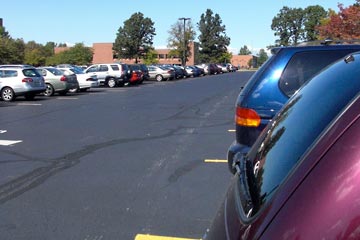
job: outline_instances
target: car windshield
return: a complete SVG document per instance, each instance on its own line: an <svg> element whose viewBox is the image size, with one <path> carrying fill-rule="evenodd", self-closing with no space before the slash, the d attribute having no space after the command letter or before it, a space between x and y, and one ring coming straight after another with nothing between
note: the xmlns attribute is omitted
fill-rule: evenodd
<svg viewBox="0 0 360 240"><path fill-rule="evenodd" d="M304 155L311 147L319 136L326 128L347 105L360 91L360 81L358 81L360 70L360 60L359 55L355 55L355 60L348 63L343 60L339 61L331 68L317 76L296 94L295 94L279 113L267 130L257 141L249 153L248 158L252 163L254 167L254 175L255 183L249 183L249 185L255 185L256 190L252 197L256 203L252 210L252 215L256 214L270 199L292 170L297 165Z"/></svg>
<svg viewBox="0 0 360 240"><path fill-rule="evenodd" d="M70 68L71 71L76 74L84 74L83 70L81 70L78 68Z"/></svg>

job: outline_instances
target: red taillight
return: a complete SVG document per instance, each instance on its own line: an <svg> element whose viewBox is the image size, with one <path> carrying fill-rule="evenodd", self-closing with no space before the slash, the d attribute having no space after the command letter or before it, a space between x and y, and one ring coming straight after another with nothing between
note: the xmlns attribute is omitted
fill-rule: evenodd
<svg viewBox="0 0 360 240"><path fill-rule="evenodd" d="M241 126L252 127L257 127L260 125L261 119L260 117L255 110L246 108L237 107L236 112L235 120L237 124Z"/></svg>
<svg viewBox="0 0 360 240"><path fill-rule="evenodd" d="M33 82L33 79L31 78L26 78L22 79L22 82Z"/></svg>
<svg viewBox="0 0 360 240"><path fill-rule="evenodd" d="M60 79L60 81L67 81L67 80L66 76L62 76Z"/></svg>

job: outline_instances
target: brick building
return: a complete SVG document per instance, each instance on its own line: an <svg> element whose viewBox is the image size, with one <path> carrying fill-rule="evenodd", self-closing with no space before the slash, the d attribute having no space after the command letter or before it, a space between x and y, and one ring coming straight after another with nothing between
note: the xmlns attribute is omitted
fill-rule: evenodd
<svg viewBox="0 0 360 240"><path fill-rule="evenodd" d="M119 61L130 64L134 63L134 59L116 59L113 53L112 47L114 43L93 43L92 49L93 49L93 64L100 63L109 63ZM161 64L180 64L181 62L180 58L172 57L169 55L170 49L154 49L158 54L158 62ZM231 60L231 64L238 67L243 68L248 68L248 64L251 59L253 59L253 55L233 55ZM187 65L192 65L201 63L197 59L199 48L199 44L193 41L190 45L190 50L191 54L187 61ZM55 53L56 53L70 49L67 47L55 47Z"/></svg>

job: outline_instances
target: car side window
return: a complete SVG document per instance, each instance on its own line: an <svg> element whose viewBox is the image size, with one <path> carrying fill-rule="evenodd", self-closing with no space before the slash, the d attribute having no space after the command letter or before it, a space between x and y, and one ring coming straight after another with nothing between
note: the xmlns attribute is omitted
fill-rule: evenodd
<svg viewBox="0 0 360 240"><path fill-rule="evenodd" d="M99 71L102 72L108 71L108 67L105 65L100 65Z"/></svg>
<svg viewBox="0 0 360 240"><path fill-rule="evenodd" d="M18 75L17 71L15 70L4 70L3 75L2 77L4 78L13 77L17 77Z"/></svg>
<svg viewBox="0 0 360 240"><path fill-rule="evenodd" d="M283 93L290 97L292 95L306 82L318 73L325 67L340 58L346 55L352 51L350 50L321 50L317 51L306 51L294 54L294 55L290 60L283 72L280 78L279 86Z"/></svg>
<svg viewBox="0 0 360 240"><path fill-rule="evenodd" d="M98 67L97 66L93 66L91 67L86 71L89 72L97 72L98 71Z"/></svg>
<svg viewBox="0 0 360 240"><path fill-rule="evenodd" d="M111 65L112 70L117 71L119 71L119 66L117 65Z"/></svg>

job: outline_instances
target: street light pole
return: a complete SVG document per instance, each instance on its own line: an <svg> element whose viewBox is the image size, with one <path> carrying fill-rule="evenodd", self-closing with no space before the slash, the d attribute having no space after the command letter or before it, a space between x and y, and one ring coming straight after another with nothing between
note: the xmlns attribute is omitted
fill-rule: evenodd
<svg viewBox="0 0 360 240"><path fill-rule="evenodd" d="M186 54L187 50L186 39L185 31L186 21L191 19L192 18L188 18L182 17L183 18L179 18L179 20L183 20L183 29L184 45L183 60L182 62L184 67L186 64Z"/></svg>

